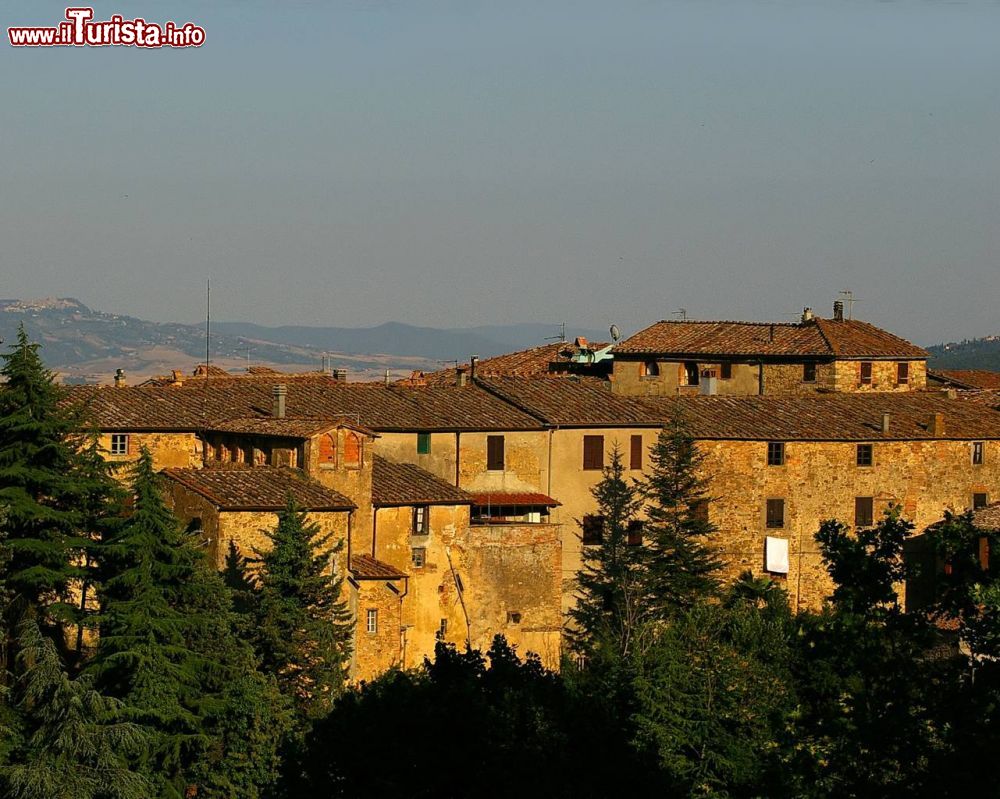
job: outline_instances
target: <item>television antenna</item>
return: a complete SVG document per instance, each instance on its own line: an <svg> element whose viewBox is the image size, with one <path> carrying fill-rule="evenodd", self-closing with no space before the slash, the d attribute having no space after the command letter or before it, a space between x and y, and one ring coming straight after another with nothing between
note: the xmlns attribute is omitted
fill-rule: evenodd
<svg viewBox="0 0 1000 799"><path fill-rule="evenodd" d="M859 298L855 298L852 290L842 290L838 293L843 297L843 301L848 305L848 319L853 319L853 306L855 302L863 301Z"/></svg>
<svg viewBox="0 0 1000 799"><path fill-rule="evenodd" d="M676 310L673 315L679 317L681 321L686 321L688 317L687 316L687 309L682 307Z"/></svg>
<svg viewBox="0 0 1000 799"><path fill-rule="evenodd" d="M548 340L566 342L566 323L563 321L560 325L560 334L557 336L553 336L547 337L543 340Z"/></svg>

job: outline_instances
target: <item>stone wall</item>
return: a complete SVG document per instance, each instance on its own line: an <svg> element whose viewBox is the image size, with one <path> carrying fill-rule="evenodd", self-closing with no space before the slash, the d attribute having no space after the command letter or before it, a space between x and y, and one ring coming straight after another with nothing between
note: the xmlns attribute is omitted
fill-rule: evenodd
<svg viewBox="0 0 1000 799"><path fill-rule="evenodd" d="M347 583L350 607L356 620L350 675L354 682L369 681L393 667L400 665L402 659L401 616L401 593L394 584L381 580L360 580ZM369 630L368 620L370 611L375 611L375 632Z"/></svg>
<svg viewBox="0 0 1000 799"><path fill-rule="evenodd" d="M128 453L124 455L111 455L112 433L100 433L99 444L107 461L116 467L116 474L123 476L127 475L127 466L138 460L142 447L148 448L153 458L154 469L200 467L203 463L203 455L202 442L194 432L168 432L146 433L128 432Z"/></svg>
<svg viewBox="0 0 1000 799"><path fill-rule="evenodd" d="M925 360L909 361L909 375L907 383L901 385L897 384L897 361L872 361L872 383L864 385L860 383L862 361L852 360L840 360L835 363L835 390L846 392L894 391L898 392L927 390L927 373Z"/></svg>

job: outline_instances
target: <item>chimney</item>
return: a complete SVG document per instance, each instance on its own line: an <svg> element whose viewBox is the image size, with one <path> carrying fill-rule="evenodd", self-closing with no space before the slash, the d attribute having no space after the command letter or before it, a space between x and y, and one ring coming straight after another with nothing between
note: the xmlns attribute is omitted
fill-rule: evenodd
<svg viewBox="0 0 1000 799"><path fill-rule="evenodd" d="M812 321L814 317L811 307L805 307L803 310L801 320L804 324L805 323Z"/></svg>
<svg viewBox="0 0 1000 799"><path fill-rule="evenodd" d="M347 369L333 369L331 373L334 381L339 382L347 382Z"/></svg>
<svg viewBox="0 0 1000 799"><path fill-rule="evenodd" d="M833 311L834 320L839 322L844 321L844 315L843 311L844 309L842 301L838 300L834 302Z"/></svg>
<svg viewBox="0 0 1000 799"><path fill-rule="evenodd" d="M929 422L927 430L934 436L939 437L944 436L945 430L944 415L939 412L933 414Z"/></svg>
<svg viewBox="0 0 1000 799"><path fill-rule="evenodd" d="M771 324L769 327L769 336L768 341L773 343L775 334L775 325Z"/></svg>
<svg viewBox="0 0 1000 799"><path fill-rule="evenodd" d="M699 393L702 395L716 395L718 392L718 379L715 370L703 370L699 383Z"/></svg>
<svg viewBox="0 0 1000 799"><path fill-rule="evenodd" d="M273 403L272 414L274 418L285 418L285 404L287 392L287 386L283 384L273 386Z"/></svg>
<svg viewBox="0 0 1000 799"><path fill-rule="evenodd" d="M890 413L882 413L881 432L885 434L889 433L890 429Z"/></svg>
<svg viewBox="0 0 1000 799"><path fill-rule="evenodd" d="M456 369L456 385L461 386L467 385L468 376L466 368L463 366L457 366Z"/></svg>
<svg viewBox="0 0 1000 799"><path fill-rule="evenodd" d="M384 373L384 384L389 386L390 382L390 370L386 369Z"/></svg>
<svg viewBox="0 0 1000 799"><path fill-rule="evenodd" d="M588 340L584 337L576 337L574 344L578 349L587 349L589 345Z"/></svg>
<svg viewBox="0 0 1000 799"><path fill-rule="evenodd" d="M126 372L121 368L117 368L114 377L114 384L116 388L121 388L126 386Z"/></svg>
<svg viewBox="0 0 1000 799"><path fill-rule="evenodd" d="M474 380L476 377L476 373L479 360L479 356L473 355L470 359L470 378Z"/></svg>

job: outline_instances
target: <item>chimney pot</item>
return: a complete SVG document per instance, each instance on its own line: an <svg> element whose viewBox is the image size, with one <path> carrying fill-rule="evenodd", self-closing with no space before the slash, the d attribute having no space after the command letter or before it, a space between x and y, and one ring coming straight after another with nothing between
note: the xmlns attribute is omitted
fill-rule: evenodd
<svg viewBox="0 0 1000 799"><path fill-rule="evenodd" d="M945 431L944 415L939 412L933 414L930 420L928 427L929 432L936 437L940 437L944 435Z"/></svg>
<svg viewBox="0 0 1000 799"><path fill-rule="evenodd" d="M115 387L120 388L126 386L126 374L123 368L117 368L115 374L114 379L114 383Z"/></svg>
<svg viewBox="0 0 1000 799"><path fill-rule="evenodd" d="M479 356L473 355L470 359L470 369L469 374L470 378L474 380L476 377L476 373L479 360Z"/></svg>
<svg viewBox="0 0 1000 799"><path fill-rule="evenodd" d="M814 317L811 307L804 307L801 319L803 323L811 321Z"/></svg>
<svg viewBox="0 0 1000 799"><path fill-rule="evenodd" d="M333 369L332 372L332 376L335 381L340 382L347 382L347 369Z"/></svg>
<svg viewBox="0 0 1000 799"><path fill-rule="evenodd" d="M461 386L467 385L468 377L466 369L463 365L456 368L456 385Z"/></svg>
<svg viewBox="0 0 1000 799"><path fill-rule="evenodd" d="M889 433L890 429L890 413L882 413L881 432L885 434Z"/></svg>
<svg viewBox="0 0 1000 799"><path fill-rule="evenodd" d="M833 309L834 321L844 321L844 309L843 302L839 300L834 302Z"/></svg>
<svg viewBox="0 0 1000 799"><path fill-rule="evenodd" d="M283 384L273 386L273 404L272 415L276 418L285 418L285 408L287 392L287 386Z"/></svg>

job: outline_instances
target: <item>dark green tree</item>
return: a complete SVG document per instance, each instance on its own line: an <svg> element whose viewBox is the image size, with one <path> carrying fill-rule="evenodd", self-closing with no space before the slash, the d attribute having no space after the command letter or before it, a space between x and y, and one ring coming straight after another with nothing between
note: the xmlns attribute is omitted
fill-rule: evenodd
<svg viewBox="0 0 1000 799"><path fill-rule="evenodd" d="M659 618L666 619L715 594L719 587L717 573L721 566L712 549L709 538L716 529L708 518L708 480L701 472L704 459L689 431L679 408L673 414L651 449L651 473L640 487L647 503L645 531L649 542L648 595L651 609Z"/></svg>
<svg viewBox="0 0 1000 799"><path fill-rule="evenodd" d="M648 549L642 545L641 534L635 529L642 502L633 483L627 481L620 451L616 445L612 451L610 463L604 467L602 480L591 491L597 504L597 514L603 521L601 539L598 544L584 547L584 564L578 575L576 603L569 613L571 623L567 629L567 637L573 650L595 666L600 661L620 661L631 656L644 635L649 636L650 604L644 592L647 585ZM639 542L629 540L632 532L640 536Z"/></svg>
<svg viewBox="0 0 1000 799"><path fill-rule="evenodd" d="M342 548L342 542L333 543L296 505L291 496L280 515L277 527L272 531L264 531L271 543L270 549L255 551L261 569L254 598L253 633L254 645L264 672L276 675L283 694L293 701L302 718L311 719L324 715L344 688L353 635L353 618L342 593L342 576L333 569L335 555Z"/></svg>
<svg viewBox="0 0 1000 799"><path fill-rule="evenodd" d="M101 694L94 686L91 675L86 674L70 679L53 642L42 634L35 620L27 614L19 627L19 656L22 674L18 691L26 739L14 765L6 769L7 795L19 799L143 799L150 795L150 783L130 765L139 760L148 742L142 726L125 720L122 703Z"/></svg>

